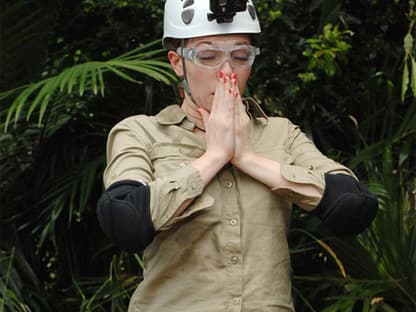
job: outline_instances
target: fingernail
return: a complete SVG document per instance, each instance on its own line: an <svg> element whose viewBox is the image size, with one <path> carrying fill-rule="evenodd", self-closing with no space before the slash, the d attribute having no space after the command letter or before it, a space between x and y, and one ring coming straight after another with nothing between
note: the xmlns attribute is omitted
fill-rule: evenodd
<svg viewBox="0 0 416 312"><path fill-rule="evenodd" d="M236 79L237 78L236 73L232 73L231 76L231 78Z"/></svg>
<svg viewBox="0 0 416 312"><path fill-rule="evenodd" d="M230 87L228 91L231 95L233 91Z"/></svg>
<svg viewBox="0 0 416 312"><path fill-rule="evenodd" d="M238 91L235 91L234 95L236 96L234 97L238 97Z"/></svg>
<svg viewBox="0 0 416 312"><path fill-rule="evenodd" d="M218 77L221 78L223 78L224 74L223 71L219 71L218 73Z"/></svg>
<svg viewBox="0 0 416 312"><path fill-rule="evenodd" d="M237 82L236 78L232 78L232 82L234 86L235 84L236 86Z"/></svg>

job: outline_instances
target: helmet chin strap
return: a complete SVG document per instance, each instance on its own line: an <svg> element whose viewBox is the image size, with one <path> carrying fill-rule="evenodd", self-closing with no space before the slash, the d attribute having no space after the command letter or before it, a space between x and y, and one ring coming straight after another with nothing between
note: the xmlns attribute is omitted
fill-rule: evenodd
<svg viewBox="0 0 416 312"><path fill-rule="evenodd" d="M187 77L185 61L184 54L182 50L181 56L183 69L183 75L182 84L184 89L186 93L194 104L198 107L200 107L197 103L190 90L189 85L187 81ZM184 47L184 39L182 39L181 42L181 47L179 48L183 49Z"/></svg>

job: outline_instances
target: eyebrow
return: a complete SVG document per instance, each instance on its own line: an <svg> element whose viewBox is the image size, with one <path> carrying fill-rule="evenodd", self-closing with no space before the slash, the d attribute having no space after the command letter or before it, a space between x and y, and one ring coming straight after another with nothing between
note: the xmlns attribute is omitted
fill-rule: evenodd
<svg viewBox="0 0 416 312"><path fill-rule="evenodd" d="M199 46L204 44L211 45L215 45L215 42L209 41L200 41L202 42L198 42L195 46Z"/></svg>
<svg viewBox="0 0 416 312"><path fill-rule="evenodd" d="M194 46L197 47L201 45L206 44L212 46L218 46L216 42L210 41L203 41L199 42ZM233 44L234 46L243 45L250 45L250 43L245 41L239 41Z"/></svg>

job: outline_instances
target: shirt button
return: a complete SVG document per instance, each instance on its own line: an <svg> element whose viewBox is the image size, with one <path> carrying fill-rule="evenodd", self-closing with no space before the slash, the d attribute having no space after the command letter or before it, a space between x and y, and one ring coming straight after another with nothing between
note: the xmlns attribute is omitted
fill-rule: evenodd
<svg viewBox="0 0 416 312"><path fill-rule="evenodd" d="M232 256L231 258L231 262L234 264L237 264L239 260L240 259L236 256Z"/></svg>
<svg viewBox="0 0 416 312"><path fill-rule="evenodd" d="M238 297L234 297L233 300L233 304L238 305L240 303L241 299Z"/></svg>
<svg viewBox="0 0 416 312"><path fill-rule="evenodd" d="M231 181L229 181L226 183L226 187L228 188L231 188L233 184Z"/></svg>
<svg viewBox="0 0 416 312"><path fill-rule="evenodd" d="M234 226L238 223L237 219L231 219L230 222L231 225Z"/></svg>
<svg viewBox="0 0 416 312"><path fill-rule="evenodd" d="M183 168L187 165L185 163L181 163L178 165L182 168Z"/></svg>

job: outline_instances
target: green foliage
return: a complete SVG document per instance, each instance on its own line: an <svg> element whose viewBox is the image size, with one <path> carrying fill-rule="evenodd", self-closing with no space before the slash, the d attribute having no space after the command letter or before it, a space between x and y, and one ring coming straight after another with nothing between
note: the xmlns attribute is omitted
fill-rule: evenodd
<svg viewBox="0 0 416 312"><path fill-rule="evenodd" d="M402 85L401 98L403 102L406 92L410 86L414 96L416 96L416 63L415 59L416 55L416 45L413 38L412 33L416 24L416 8L415 1L409 1L409 12L408 16L409 20L409 29L403 41L404 53L404 58L403 62L404 64L402 81ZM408 67L410 63L410 68Z"/></svg>
<svg viewBox="0 0 416 312"><path fill-rule="evenodd" d="M173 77L157 39L162 35L163 1L107 0L87 0L75 2L30 0L2 2L0 13L2 27L1 46L0 171L2 178L0 184L1 199L0 311L126 311L129 297L141 279L140 255L127 254L114 248L103 235L96 221L95 205L102 191L101 177L104 166L105 141L109 129L118 121L132 114L155 113L162 107L179 99ZM263 32L260 42L261 54L256 60L248 90L270 114L287 116L302 127L325 153L349 165L378 197L381 209L371 228L356 238L333 238L312 215L296 210L290 236L294 275L294 292L297 311L412 311L415 306L416 250L414 190L416 114L415 87L415 1L397 0L393 2L367 1L362 2L319 0L309 1L256 1Z"/></svg>
<svg viewBox="0 0 416 312"><path fill-rule="evenodd" d="M328 24L324 26L323 33L317 38L310 38L306 40L307 46L306 50L302 54L310 59L306 67L310 75L314 75L315 78L311 80L316 80L316 76L312 73L314 69L323 71L327 76L334 76L336 72L337 64L336 60L338 59L345 60L346 54L350 49L352 47L348 43L346 37L352 35L351 31L347 30L343 31L339 31L339 26ZM299 78L305 77L305 74L298 74ZM309 79L304 80L306 83Z"/></svg>
<svg viewBox="0 0 416 312"><path fill-rule="evenodd" d="M140 277L128 274L126 274L127 267L125 263L129 258L124 254L122 253L119 255L113 255L110 264L110 271L108 277L94 280L78 281L74 280L74 286L79 293L82 299L80 305L80 312L95 311L126 311L128 307L128 302L132 292L137 286L140 281ZM141 266L141 262L138 256L135 254L136 265Z"/></svg>
<svg viewBox="0 0 416 312"><path fill-rule="evenodd" d="M406 23L403 12L410 11L404 0L388 6L377 1L370 3L354 3L326 1L312 1L309 6L296 6L297 2L286 1L260 3L261 12L276 10L283 12L278 19L262 21L265 37L262 41L262 54L256 62L255 74L251 84L253 93L271 113L288 116L303 127L326 153L345 162L366 182L379 199L381 210L372 227L356 239L335 239L318 226L319 222L303 213L296 214L291 234L293 263L295 275L294 291L298 311L411 311L415 308L416 260L414 255L415 227L414 177L415 163L416 104L414 94L401 99L402 62L405 52L402 39L409 35L414 37L414 25ZM298 228L306 229L315 236L300 234ZM323 238L330 248L325 248L319 243ZM324 32L329 33L330 43L325 40ZM341 267L345 268L346 276L341 275ZM342 42L341 49L337 49L337 42ZM307 55L307 62L299 56ZM366 16L369 11L372 17Z"/></svg>
<svg viewBox="0 0 416 312"><path fill-rule="evenodd" d="M21 112L30 100L30 105L26 113L26 118L28 121L34 110L39 109L39 118L38 122L40 125L51 99L57 92L71 94L73 89L77 89L79 96L83 96L86 89L92 90L93 94L97 95L99 89L101 95L104 96L104 83L103 74L107 72L111 72L132 83L143 83L123 72L128 70L143 74L163 83L167 84L177 79L170 73L170 65L160 59L160 54L165 50L159 49L148 51L145 50L153 47L161 41L157 40L108 61L99 62L95 61L76 65L70 68L65 69L59 74L39 81L35 83L6 92L0 98L1 101L17 93L19 94L13 101L7 113L5 125L6 130L12 116L15 116L14 121L17 121Z"/></svg>
<svg viewBox="0 0 416 312"><path fill-rule="evenodd" d="M40 69L29 77L16 73L21 61L4 58L0 61L14 61L15 66L7 67L10 73L3 75L0 112L2 133L0 139L1 205L2 209L1 222L1 311L126 311L129 296L140 279L140 269L133 255L122 255L112 247L103 235L97 223L95 212L96 201L102 190L102 177L106 136L111 126L123 117L136 113L150 112L164 105L164 95L172 98L173 90L165 87L175 79L161 53L160 40L138 41L131 33L151 35L156 29L145 20L133 26L126 24L130 13L135 16L150 9L144 5L115 7L109 2L90 10L79 5L50 8L48 3L34 1L26 4L36 8L37 18L54 20L54 12L71 17L57 22L54 33L47 31L42 40L49 41L47 54L39 58L37 54L25 55L30 64L38 62ZM10 7L8 19L14 22L20 14L25 14L26 7L22 3ZM21 26L30 36L32 19L25 19ZM85 30L95 24L102 26L95 34L86 34ZM165 82L157 85L152 80ZM5 38L12 38L10 33ZM73 28L69 33L67 27Z"/></svg>
<svg viewBox="0 0 416 312"><path fill-rule="evenodd" d="M9 251L1 250L0 255L0 287L1 291L0 306L0 311L14 311L25 312L33 310L44 311L48 306L45 298L43 298L39 278L33 270L31 265L25 258L21 251L12 246Z"/></svg>

